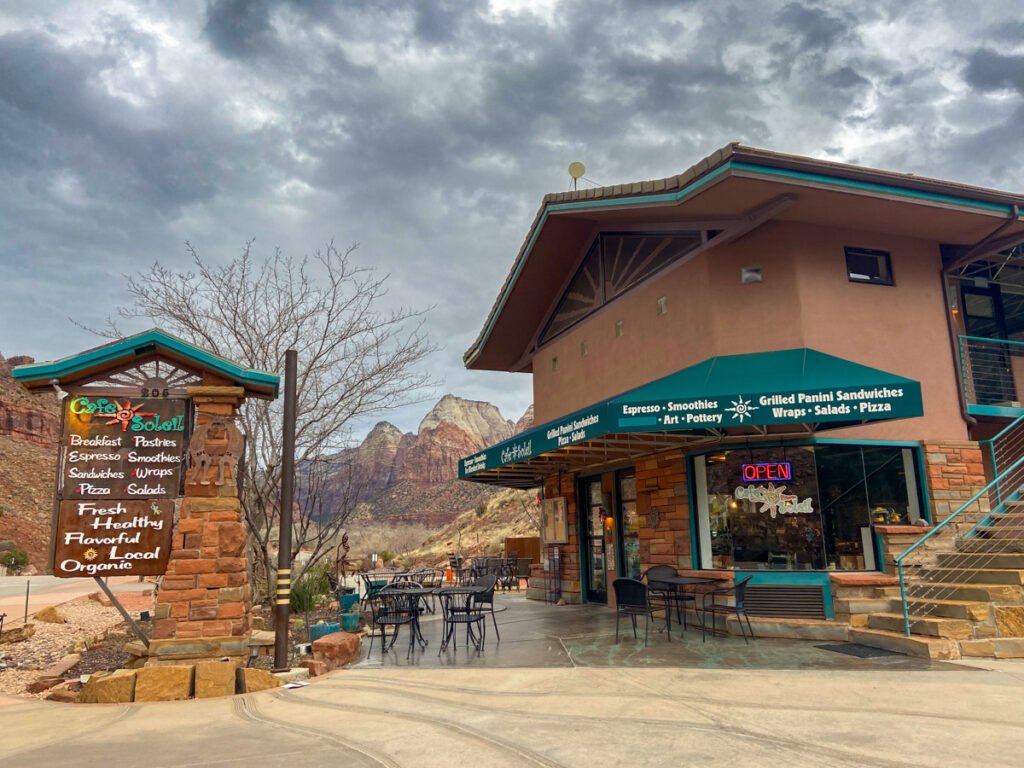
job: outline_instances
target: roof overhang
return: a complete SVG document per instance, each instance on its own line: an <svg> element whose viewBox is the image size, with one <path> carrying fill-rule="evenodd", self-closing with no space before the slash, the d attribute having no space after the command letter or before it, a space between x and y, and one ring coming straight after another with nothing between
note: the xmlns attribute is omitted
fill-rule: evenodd
<svg viewBox="0 0 1024 768"><path fill-rule="evenodd" d="M521 370L535 332L594 235L601 230L735 226L742 233L745 217L785 195L793 199L772 215L776 219L930 239L938 242L972 244L983 241L999 226L1002 242L1024 235L1023 196L961 184L771 152L731 143L678 176L659 180L576 191L546 196L481 332L463 358L467 368L490 370ZM728 240L715 238L704 251Z"/></svg>
<svg viewBox="0 0 1024 768"><path fill-rule="evenodd" d="M265 399L274 399L278 396L279 377L276 373L246 368L232 361L209 352L159 329L153 329L58 360L16 366L12 371L13 378L29 391L34 393L49 390L53 383L65 387L126 365L159 357L202 371L207 371L235 386L244 388L245 395Z"/></svg>
<svg viewBox="0 0 1024 768"><path fill-rule="evenodd" d="M538 427L461 460L459 466L460 479L514 487L535 487L543 478L559 472L579 472L681 447L690 448L734 438L760 439L810 435L821 430L924 415L919 382L807 348L780 351L715 357Z"/></svg>

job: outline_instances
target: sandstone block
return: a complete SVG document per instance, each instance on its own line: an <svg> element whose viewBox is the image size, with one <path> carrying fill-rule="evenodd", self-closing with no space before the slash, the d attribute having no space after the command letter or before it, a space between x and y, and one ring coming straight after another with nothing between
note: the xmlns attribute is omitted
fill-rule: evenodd
<svg viewBox="0 0 1024 768"><path fill-rule="evenodd" d="M136 671L135 701L163 701L187 699L191 696L193 667L189 666L162 666L160 667L146 667Z"/></svg>
<svg viewBox="0 0 1024 768"><path fill-rule="evenodd" d="M55 688L45 699L49 701L55 701L63 703L73 703L77 701L78 692L69 688Z"/></svg>
<svg viewBox="0 0 1024 768"><path fill-rule="evenodd" d="M246 612L245 604L240 603L228 603L222 604L217 607L217 619L237 619L243 617Z"/></svg>
<svg viewBox="0 0 1024 768"><path fill-rule="evenodd" d="M216 559L216 571L222 573L245 572L247 564L245 557L221 557Z"/></svg>
<svg viewBox="0 0 1024 768"><path fill-rule="evenodd" d="M246 539L246 532L242 523L224 522L219 525L218 532L218 544L222 557L240 557L244 555Z"/></svg>
<svg viewBox="0 0 1024 768"><path fill-rule="evenodd" d="M994 606L996 624L1000 635L1004 637L1020 637L1024 636L1024 607L1020 606Z"/></svg>
<svg viewBox="0 0 1024 768"><path fill-rule="evenodd" d="M217 594L217 600L219 603L240 602L245 598L245 589L241 586L220 589Z"/></svg>
<svg viewBox="0 0 1024 768"><path fill-rule="evenodd" d="M73 667L79 662L81 658L80 654L74 653L63 656L58 662L42 671L41 678L57 678L62 677Z"/></svg>
<svg viewBox="0 0 1024 768"><path fill-rule="evenodd" d="M355 634L344 632L336 632L318 639L312 643L314 660L324 661L330 671L353 662L359 660L360 636Z"/></svg>
<svg viewBox="0 0 1024 768"><path fill-rule="evenodd" d="M305 659L299 665L309 670L311 676L320 676L326 674L329 670L326 662L314 659Z"/></svg>
<svg viewBox="0 0 1024 768"><path fill-rule="evenodd" d="M76 703L125 703L132 702L136 683L137 670L130 670L120 669L107 674L93 674L76 697Z"/></svg>
<svg viewBox="0 0 1024 768"><path fill-rule="evenodd" d="M235 691L236 681L236 666L231 662L210 661L197 663L195 667L194 686L194 694L196 699L233 695Z"/></svg>
<svg viewBox="0 0 1024 768"><path fill-rule="evenodd" d="M49 689L61 683L65 682L65 678L61 677L43 677L26 685L26 691L33 694L40 693Z"/></svg>
<svg viewBox="0 0 1024 768"><path fill-rule="evenodd" d="M52 623L54 624L65 623L65 619L58 612L55 607L49 606L42 609L36 613L35 618L38 621L45 623Z"/></svg>
<svg viewBox="0 0 1024 768"><path fill-rule="evenodd" d="M176 628L178 622L176 618L167 618L163 619L154 619L153 626L153 639L164 639L174 637Z"/></svg>
<svg viewBox="0 0 1024 768"><path fill-rule="evenodd" d="M199 576L199 583L201 587L208 588L221 588L227 586L227 574L212 573L210 574L203 574Z"/></svg>
<svg viewBox="0 0 1024 768"><path fill-rule="evenodd" d="M261 669L245 668L240 668L237 670L236 685L236 693L250 693L280 687L283 682L271 673Z"/></svg>

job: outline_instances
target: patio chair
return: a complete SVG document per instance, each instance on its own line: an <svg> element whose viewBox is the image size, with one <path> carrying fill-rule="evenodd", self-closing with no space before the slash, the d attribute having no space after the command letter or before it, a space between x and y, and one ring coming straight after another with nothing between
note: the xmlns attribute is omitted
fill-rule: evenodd
<svg viewBox="0 0 1024 768"><path fill-rule="evenodd" d="M532 562L532 558L516 558L516 588L519 592L521 588L521 582L524 578L527 582L527 586L529 586L530 570L530 566Z"/></svg>
<svg viewBox="0 0 1024 768"><path fill-rule="evenodd" d="M670 622L671 607L675 608L678 623L684 631L687 627L685 604L692 601L696 612L696 596L691 593L679 592L673 585L658 581L659 577L674 577L679 574L674 567L667 565L656 565L647 569L641 578L646 581L650 591L652 604L665 609L666 625Z"/></svg>
<svg viewBox="0 0 1024 768"><path fill-rule="evenodd" d="M745 643L750 644L746 634L748 629L750 633L750 639L756 639L745 609L745 590L753 576L748 576L728 587L723 587L707 591L703 594L701 609L702 635L702 643L705 638L705 633L708 629L707 618L710 613L711 621L710 632L713 637L716 633L715 619L717 615L736 615ZM718 602L718 597L733 597L733 604ZM744 619L747 624L744 630Z"/></svg>
<svg viewBox="0 0 1024 768"><path fill-rule="evenodd" d="M639 580L627 578L618 578L613 581L613 587L616 599L616 645L619 641L619 625L620 617L625 615L630 617L635 638L637 638L637 617L641 615L645 616L645 647L648 642L649 623L657 606L650 604L648 586ZM668 639L671 640L670 628L667 624Z"/></svg>
<svg viewBox="0 0 1024 768"><path fill-rule="evenodd" d="M380 627L382 642L382 655L391 649L397 639L399 627L408 625L410 638L408 655L412 653L416 640L416 623L418 619L418 609L408 596L397 591L407 587L419 587L415 582L396 582L379 589L376 598L370 603L373 616L372 620L374 628ZM389 625L394 628L390 643L387 642L386 629ZM375 629L371 633L371 644L366 657L371 653L376 633Z"/></svg>
<svg viewBox="0 0 1024 768"><path fill-rule="evenodd" d="M442 640L439 648L438 655L448 647L449 643L453 642L457 651L457 637L458 627L464 625L466 629L466 644L468 649L471 637L478 651L483 648L486 632L486 615L482 607L476 604L472 594L452 594L443 590L438 595L441 606L443 620L442 631ZM476 632L472 631L475 625Z"/></svg>
<svg viewBox="0 0 1024 768"><path fill-rule="evenodd" d="M374 572L360 573L360 579L363 584L363 595L360 601L361 606L365 607L378 599L380 591L390 583L390 577L384 574Z"/></svg>
<svg viewBox="0 0 1024 768"><path fill-rule="evenodd" d="M494 609L494 590L497 583L497 576L492 573L481 576L474 580L473 586L488 587L486 591L480 594L474 595L473 600L474 605L481 606L489 606L490 612L494 626L497 639L500 643L500 632L498 631Z"/></svg>

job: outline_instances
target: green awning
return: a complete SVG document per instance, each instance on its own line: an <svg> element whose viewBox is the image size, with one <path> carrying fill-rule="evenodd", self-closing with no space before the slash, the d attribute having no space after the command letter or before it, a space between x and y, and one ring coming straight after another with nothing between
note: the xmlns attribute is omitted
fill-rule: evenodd
<svg viewBox="0 0 1024 768"><path fill-rule="evenodd" d="M778 351L715 357L521 434L460 461L460 478L471 479L488 471L526 461L607 435L654 432L726 437L731 434L750 434L750 428L764 428L782 425L807 425L813 430L856 425L881 420L915 417L924 415L919 382L807 348Z"/></svg>

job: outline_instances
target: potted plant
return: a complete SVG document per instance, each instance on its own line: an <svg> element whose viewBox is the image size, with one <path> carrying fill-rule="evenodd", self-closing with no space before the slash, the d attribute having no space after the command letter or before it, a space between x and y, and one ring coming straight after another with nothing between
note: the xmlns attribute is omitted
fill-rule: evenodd
<svg viewBox="0 0 1024 768"><path fill-rule="evenodd" d="M348 611L341 613L341 621L343 631L350 632L354 632L358 630L360 620L361 616L360 607L357 601Z"/></svg>

